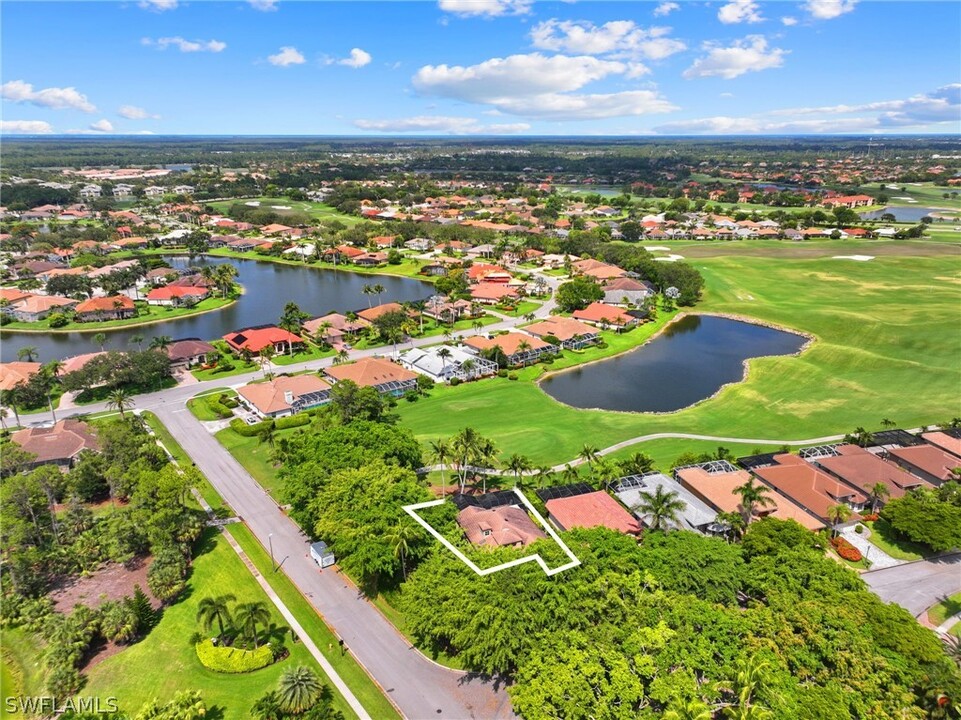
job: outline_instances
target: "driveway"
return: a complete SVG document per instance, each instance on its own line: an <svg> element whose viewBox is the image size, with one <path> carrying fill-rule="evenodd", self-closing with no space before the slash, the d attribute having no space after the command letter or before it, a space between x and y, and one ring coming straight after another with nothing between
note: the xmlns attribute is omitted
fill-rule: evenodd
<svg viewBox="0 0 961 720"><path fill-rule="evenodd" d="M309 541L260 486L181 403L168 403L154 409L167 428L234 511L244 520L265 548L272 544L274 557L286 573L393 701L407 718L495 719L514 717L508 696L503 686L437 665L411 646L377 610L338 572L332 569L321 571L309 556Z"/></svg>
<svg viewBox="0 0 961 720"><path fill-rule="evenodd" d="M861 576L868 584L872 590L884 600L901 605L916 617L945 597L961 591L961 553L956 553L933 560L926 560L868 572Z"/></svg>

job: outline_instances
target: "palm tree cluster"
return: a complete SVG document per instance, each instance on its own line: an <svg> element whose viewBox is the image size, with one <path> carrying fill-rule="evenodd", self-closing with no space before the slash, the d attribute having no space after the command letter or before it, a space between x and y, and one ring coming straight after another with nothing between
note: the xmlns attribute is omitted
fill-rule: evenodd
<svg viewBox="0 0 961 720"><path fill-rule="evenodd" d="M333 696L330 688L322 683L313 670L305 666L287 668L279 679L276 689L268 692L256 701L251 710L251 716L257 720L278 720L305 715L314 720L342 720L343 715L332 706Z"/></svg>
<svg viewBox="0 0 961 720"><path fill-rule="evenodd" d="M265 602L261 601L238 603L231 611L230 604L236 602L236 596L229 594L203 598L198 605L196 618L206 633L216 625L219 632L217 638L221 644L229 645L235 637L241 639L247 647L259 647L260 627L267 628L270 621L270 613Z"/></svg>
<svg viewBox="0 0 961 720"><path fill-rule="evenodd" d="M238 271L236 267L228 262L214 266L207 265L201 268L200 273L202 278L220 290L224 299L233 290L234 282L234 278L238 276Z"/></svg>
<svg viewBox="0 0 961 720"><path fill-rule="evenodd" d="M473 468L496 468L496 461L497 451L492 441L482 436L474 429L470 427L466 427L451 439L451 448L454 461L456 465L460 488L460 493L465 491L468 478L473 474ZM486 473L480 473L483 477L483 492L486 492L486 485L487 477Z"/></svg>

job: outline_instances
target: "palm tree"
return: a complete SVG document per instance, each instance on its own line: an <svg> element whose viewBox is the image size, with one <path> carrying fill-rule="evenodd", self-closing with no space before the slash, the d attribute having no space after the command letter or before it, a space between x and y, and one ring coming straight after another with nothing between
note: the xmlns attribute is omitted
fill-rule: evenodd
<svg viewBox="0 0 961 720"><path fill-rule="evenodd" d="M442 438L439 438L435 441L429 442L429 450L431 462L441 465L442 497L446 497L446 466L453 457L453 450L452 443Z"/></svg>
<svg viewBox="0 0 961 720"><path fill-rule="evenodd" d="M518 343L517 350L520 353L526 353L532 349L532 345L526 340L522 340ZM523 364L525 367L528 363L529 358L525 356Z"/></svg>
<svg viewBox="0 0 961 720"><path fill-rule="evenodd" d="M472 327L476 332L480 332L483 327L484 327L484 323L479 319L472 321Z"/></svg>
<svg viewBox="0 0 961 720"><path fill-rule="evenodd" d="M663 715L663 720L712 720L714 715L710 707L699 698L695 698L686 702L680 701L676 701L670 705Z"/></svg>
<svg viewBox="0 0 961 720"><path fill-rule="evenodd" d="M839 534L838 526L849 519L852 514L852 510L847 506L843 504L837 504L828 508L827 515L832 524L832 536L835 537Z"/></svg>
<svg viewBox="0 0 961 720"><path fill-rule="evenodd" d="M386 293L386 288L382 285L378 283L374 285L372 289L374 294L376 294L378 298L378 301L380 304L381 296L385 291Z"/></svg>
<svg viewBox="0 0 961 720"><path fill-rule="evenodd" d="M33 346L26 346L21 348L17 352L17 357L20 362L35 362L39 354L37 347Z"/></svg>
<svg viewBox="0 0 961 720"><path fill-rule="evenodd" d="M52 389L59 381L59 375L64 365L63 361L57 360L53 360L42 366L41 371L46 389L46 395L49 407L54 423L57 422L54 406L52 400Z"/></svg>
<svg viewBox="0 0 961 720"><path fill-rule="evenodd" d="M198 605L196 620L201 623L205 632L210 630L214 623L218 624L219 632L218 637L223 637L225 632L225 625L231 624L231 615L227 603L236 601L236 597L231 594L225 594L220 596L203 598Z"/></svg>
<svg viewBox="0 0 961 720"><path fill-rule="evenodd" d="M457 462L460 485L460 492L463 493L466 486L467 468L470 462L474 458L481 437L472 427L466 427L452 439L452 449Z"/></svg>
<svg viewBox="0 0 961 720"><path fill-rule="evenodd" d="M104 350L107 337L105 333L100 332L94 335L93 339L95 344L99 345L102 353Z"/></svg>
<svg viewBox="0 0 961 720"><path fill-rule="evenodd" d="M368 302L368 308L371 308L372 305L371 300L371 295L375 294L374 286L367 284L365 284L362 289L362 293L367 296Z"/></svg>
<svg viewBox="0 0 961 720"><path fill-rule="evenodd" d="M719 512L716 517L716 522L725 525L729 528L728 533L729 539L735 541L739 540L743 537L746 527L744 516L738 512Z"/></svg>
<svg viewBox="0 0 961 720"><path fill-rule="evenodd" d="M562 473L562 477L566 482L571 483L576 482L579 478L579 474L576 468L569 463L567 463Z"/></svg>
<svg viewBox="0 0 961 720"><path fill-rule="evenodd" d="M276 430L276 421L271 420L258 432L258 440L262 443L267 443L269 447L273 448L275 444Z"/></svg>
<svg viewBox="0 0 961 720"><path fill-rule="evenodd" d="M640 491L639 496L640 500L632 509L644 518L647 525L653 531L664 531L668 529L670 523L678 524L678 514L685 509L686 505L678 496L676 492L665 490L663 486L657 485L653 493L646 491Z"/></svg>
<svg viewBox="0 0 961 720"><path fill-rule="evenodd" d="M442 359L442 365L443 369L446 369L446 360L452 356L451 350L445 347L441 347L437 352L437 356Z"/></svg>
<svg viewBox="0 0 961 720"><path fill-rule="evenodd" d="M640 475L654 470L654 463L653 458L642 452L637 452L620 462L621 470L627 475Z"/></svg>
<svg viewBox="0 0 961 720"><path fill-rule="evenodd" d="M514 453L506 461L505 466L508 470L514 473L515 479L515 485L520 485L520 480L521 474L530 470L532 466L530 459L526 456Z"/></svg>
<svg viewBox="0 0 961 720"><path fill-rule="evenodd" d="M407 577L406 570L406 562L410 552L411 544L422 537L418 529L408 522L397 525L390 534L387 535L387 541L392 548L394 556L400 560L404 579L406 582Z"/></svg>
<svg viewBox="0 0 961 720"><path fill-rule="evenodd" d="M768 491L764 486L755 484L754 476L751 476L745 484L734 489L733 492L741 497L741 510L745 526L750 524L757 507L767 507L776 506L776 502L768 495Z"/></svg>
<svg viewBox="0 0 961 720"><path fill-rule="evenodd" d="M259 355L261 367L266 378L269 374L270 362L275 353L275 349L273 345L267 345L260 350Z"/></svg>
<svg viewBox="0 0 961 720"><path fill-rule="evenodd" d="M889 418L883 418L881 422L882 427L890 429L896 427L897 423Z"/></svg>
<svg viewBox="0 0 961 720"><path fill-rule="evenodd" d="M872 514L877 513L878 507L883 503L884 499L890 496L890 491L887 485L882 482L877 482L869 489L869 498L871 502L871 510Z"/></svg>
<svg viewBox="0 0 961 720"><path fill-rule="evenodd" d="M14 387L4 391L0 391L0 402L9 407L13 411L17 427L21 426L17 405L20 404L22 391L22 383Z"/></svg>
<svg viewBox="0 0 961 720"><path fill-rule="evenodd" d="M587 462L590 470L592 481L594 477L593 462L597 460L599 451L597 447L589 444L584 444L578 455L579 458Z"/></svg>
<svg viewBox="0 0 961 720"><path fill-rule="evenodd" d="M341 349L334 358L334 364L341 364L347 362L349 359L349 352L345 349Z"/></svg>
<svg viewBox="0 0 961 720"><path fill-rule="evenodd" d="M238 604L235 610L235 620L242 636L249 643L257 647L258 633L258 626L262 625L267 626L270 620L270 613L265 602L260 601Z"/></svg>
<svg viewBox="0 0 961 720"><path fill-rule="evenodd" d="M538 486L542 488L544 487L545 483L551 479L554 473L552 468L548 466L538 466L536 469L536 473L538 480Z"/></svg>
<svg viewBox="0 0 961 720"><path fill-rule="evenodd" d="M735 695L736 700L723 710L723 716L737 720L766 720L772 716L771 711L756 703L756 697L762 693L768 681L769 671L769 664L751 655L746 659L742 659L738 664L735 677L731 682L718 683L718 688Z"/></svg>
<svg viewBox="0 0 961 720"><path fill-rule="evenodd" d="M227 262L218 266L215 273L215 280L221 291L224 299L233 287L233 280L238 274L237 268Z"/></svg>
<svg viewBox="0 0 961 720"><path fill-rule="evenodd" d="M173 341L170 336L163 335L152 338L149 347L156 350L165 351L167 348Z"/></svg>
<svg viewBox="0 0 961 720"><path fill-rule="evenodd" d="M130 337L129 344L135 344L138 346L138 350L142 351L142 345L144 340L144 336L138 333Z"/></svg>
<svg viewBox="0 0 961 720"><path fill-rule="evenodd" d="M125 411L134 407L135 403L130 393L125 388L115 388L108 396L106 404L107 408L119 411L122 419L125 415Z"/></svg>
<svg viewBox="0 0 961 720"><path fill-rule="evenodd" d="M300 714L308 710L321 699L323 692L323 686L313 671L305 666L300 666L287 669L282 675L279 681L277 695L281 708L292 714Z"/></svg>

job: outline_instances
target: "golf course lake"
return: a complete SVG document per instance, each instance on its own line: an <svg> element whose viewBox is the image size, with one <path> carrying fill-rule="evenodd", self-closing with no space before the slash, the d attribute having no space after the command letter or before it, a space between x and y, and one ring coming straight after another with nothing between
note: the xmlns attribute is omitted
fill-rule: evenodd
<svg viewBox="0 0 961 720"><path fill-rule="evenodd" d="M880 220L883 215L888 214L894 215L896 222L918 222L923 218L941 212L952 212L949 210L944 210L937 208L914 206L889 206L882 209L859 214L861 218L867 220Z"/></svg>
<svg viewBox="0 0 961 720"><path fill-rule="evenodd" d="M742 380L744 376L744 360L756 357L795 354L805 345L806 339L800 335L746 322L708 315L688 315L666 327L660 335L647 344L630 352L576 369L555 374L541 382L541 388L554 399L577 408L643 412L667 412L681 409L711 396L726 384Z"/></svg>
<svg viewBox="0 0 961 720"><path fill-rule="evenodd" d="M107 335L105 350L131 350L131 338L143 336L145 348L153 337L217 339L231 331L258 325L277 323L287 302L294 302L313 317L335 311L344 313L365 308L369 303L402 302L426 299L433 293L431 284L412 279L385 275L372 275L306 266L302 267L263 261L213 257L166 256L165 260L176 269L230 263L238 269L237 281L244 287L244 295L232 305L205 313L143 326L96 330ZM4 362L15 361L20 348L30 346L37 347L40 363L100 350L94 339L96 332L40 333L4 332L0 346L0 356ZM386 289L380 297L363 295L363 286L378 284Z"/></svg>

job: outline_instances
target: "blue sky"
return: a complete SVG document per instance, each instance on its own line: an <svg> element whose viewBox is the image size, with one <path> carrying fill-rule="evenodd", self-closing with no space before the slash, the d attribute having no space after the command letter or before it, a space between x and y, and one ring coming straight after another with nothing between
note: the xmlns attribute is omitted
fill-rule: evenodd
<svg viewBox="0 0 961 720"><path fill-rule="evenodd" d="M356 2L165 0L118 2L5 2L1 4L2 133L309 134L542 134L546 135L771 134L842 132L905 133L961 131L961 3L866 0L611 2L534 2L530 0L441 0L414 2Z"/></svg>

